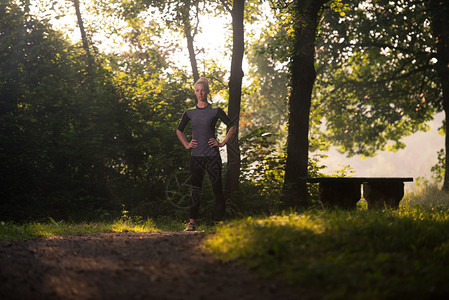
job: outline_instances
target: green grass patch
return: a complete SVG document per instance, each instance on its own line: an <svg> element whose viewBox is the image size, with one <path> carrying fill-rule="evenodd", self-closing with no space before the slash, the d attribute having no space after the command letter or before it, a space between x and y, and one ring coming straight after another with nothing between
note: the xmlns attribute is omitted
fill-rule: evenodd
<svg viewBox="0 0 449 300"><path fill-rule="evenodd" d="M402 205L407 206L414 206L418 205L428 207L449 207L449 193L441 190L439 186L435 184L423 183L425 184L418 184L415 190L405 195L401 202Z"/></svg>
<svg viewBox="0 0 449 300"><path fill-rule="evenodd" d="M364 210L346 211L334 210L330 211L316 210L276 216L235 220L217 227L217 231L206 240L204 249L224 261L235 261L248 266L264 277L281 277L290 283L303 287L328 299L374 299L405 298L418 299L436 298L449 294L449 269L449 208L403 207L397 210L371 211Z"/></svg>
<svg viewBox="0 0 449 300"><path fill-rule="evenodd" d="M125 232L149 232L172 231L181 231L184 227L183 223L174 219L164 218L157 220L147 219L149 220L135 219L122 219L112 222L73 223L61 221L57 222L53 218L49 218L48 222L44 223L31 222L33 223L16 224L12 222L8 222L0 221L0 240L12 240L34 238L46 238L54 236L76 234L102 233Z"/></svg>

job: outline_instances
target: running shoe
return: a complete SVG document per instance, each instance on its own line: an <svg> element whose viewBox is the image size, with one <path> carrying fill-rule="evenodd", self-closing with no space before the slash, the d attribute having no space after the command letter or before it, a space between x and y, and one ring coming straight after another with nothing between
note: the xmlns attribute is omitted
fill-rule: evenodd
<svg viewBox="0 0 449 300"><path fill-rule="evenodd" d="M186 223L186 229L185 227L184 231L196 231L196 225L192 223L188 223L187 225Z"/></svg>

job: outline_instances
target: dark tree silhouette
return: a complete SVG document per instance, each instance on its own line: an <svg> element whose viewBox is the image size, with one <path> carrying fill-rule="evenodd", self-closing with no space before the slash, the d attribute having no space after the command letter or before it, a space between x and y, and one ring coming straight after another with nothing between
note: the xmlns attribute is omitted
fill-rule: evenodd
<svg viewBox="0 0 449 300"><path fill-rule="evenodd" d="M87 68L88 74L91 74L91 69L93 65L93 58L90 52L89 45L84 26L83 20L81 15L80 6L79 0L73 0L73 3L75 8L77 19L78 25L79 27L82 40L83 48L85 50L87 63Z"/></svg>
<svg viewBox="0 0 449 300"><path fill-rule="evenodd" d="M446 117L445 128L446 133L445 138L446 159L445 166L445 173L443 183L443 190L449 191L449 173L448 175L449 165L448 153L449 145L449 135L448 137L449 129L448 119L449 111L449 17L448 19L449 11L449 6L446 1L440 0L428 0L428 8L430 12L431 20L431 25L435 40L437 52L437 59L438 59L436 67L442 87L442 102Z"/></svg>
<svg viewBox="0 0 449 300"><path fill-rule="evenodd" d="M236 136L227 144L228 167L226 179L226 193L228 196L233 192L237 190L239 181L241 160L240 153L238 135L242 85L243 72L242 67L242 63L244 52L244 14L245 0L234 0L233 3L232 9L229 9L232 17L233 35L233 45L231 65L231 72L229 84L229 99L228 114L230 118L234 122L237 127ZM225 8L227 6L224 0Z"/></svg>
<svg viewBox="0 0 449 300"><path fill-rule="evenodd" d="M292 5L294 37L290 68L291 76L291 93L289 99L289 106L287 158L285 171L284 190L286 204L296 206L306 206L308 203L308 198L307 185L305 179L307 175L308 161L308 151L309 117L311 102L312 92L316 76L316 71L314 66L316 33L319 17L323 5L328 1L320 0L295 0Z"/></svg>

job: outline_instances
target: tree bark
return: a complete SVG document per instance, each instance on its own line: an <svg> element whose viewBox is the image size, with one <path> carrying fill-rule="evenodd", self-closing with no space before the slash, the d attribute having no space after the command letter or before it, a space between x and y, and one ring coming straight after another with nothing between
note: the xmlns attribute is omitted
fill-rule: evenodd
<svg viewBox="0 0 449 300"><path fill-rule="evenodd" d="M229 84L229 101L228 114L231 120L233 121L237 128L236 134L227 145L227 150L228 166L226 178L226 193L227 197L238 189L239 178L240 174L240 166L241 162L238 136L239 132L239 120L241 100L242 81L243 75L242 64L244 52L244 12L245 0L234 0L232 10L231 9L233 32L233 48L231 64L231 72Z"/></svg>
<svg viewBox="0 0 449 300"><path fill-rule="evenodd" d="M196 54L194 48L194 37L192 34L192 28L190 20L190 12L191 2L192 1L189 0L185 1L184 6L182 11L182 15L184 26L184 34L187 41L187 48L189 53L189 57L192 70L192 73L194 78L194 82L195 82L200 78L199 73L197 65L196 56Z"/></svg>
<svg viewBox="0 0 449 300"><path fill-rule="evenodd" d="M309 0L296 0L293 7L294 27L294 42L290 68L291 74L291 91L289 99L289 113L287 147L287 156L284 181L284 202L289 206L299 206L304 207L309 204L309 198L305 178L308 174L309 120L312 92L316 76L316 72L314 64L315 54L315 45L316 33L320 12L325 1Z"/></svg>
<svg viewBox="0 0 449 300"><path fill-rule="evenodd" d="M88 40L86 35L84 26L80 10L80 7L79 0L73 0L73 3L75 8L78 24L80 31L82 40L83 48L85 51L86 55L87 67L87 71L90 76L91 74L91 69L93 65L93 58L90 52Z"/></svg>
<svg viewBox="0 0 449 300"><path fill-rule="evenodd" d="M449 14L449 6L446 1L440 0L428 0L428 6L431 18L431 25L435 40L437 52L437 62L436 67L442 87L442 100L446 118L445 127L445 172L442 189L449 192L449 158L448 154L449 150L449 124L448 120L449 110L449 18L447 17Z"/></svg>

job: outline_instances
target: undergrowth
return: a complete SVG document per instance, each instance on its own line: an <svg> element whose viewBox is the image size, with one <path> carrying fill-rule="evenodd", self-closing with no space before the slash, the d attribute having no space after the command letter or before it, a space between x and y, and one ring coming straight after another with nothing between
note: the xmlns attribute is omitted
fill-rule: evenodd
<svg viewBox="0 0 449 300"><path fill-rule="evenodd" d="M442 191L438 185L434 184L425 184L420 185L413 191L406 194L401 202L402 206L415 206L417 205L427 207L449 207L449 193Z"/></svg>
<svg viewBox="0 0 449 300"><path fill-rule="evenodd" d="M447 268L449 264L449 206L427 200L429 193L414 194L413 202L421 204L413 206L408 201L397 210L368 210L363 205L352 211L338 210L312 210L262 217L247 217L218 226L215 234L208 237L204 244L205 251L224 261L231 261L248 266L261 276L269 278L281 278L293 285L301 287L320 298L331 299L417 299L440 298L449 294L449 272ZM447 194L433 191L429 194L447 198Z"/></svg>
<svg viewBox="0 0 449 300"><path fill-rule="evenodd" d="M145 220L140 217L128 217L126 214L119 219L111 222L91 222L75 223L62 221L56 221L50 217L47 222L30 222L19 224L12 222L8 222L0 221L0 240L11 240L35 238L48 238L54 236L76 234L106 233L121 232L150 232L173 231L181 231L184 227L184 223L180 221L171 218L147 219Z"/></svg>

